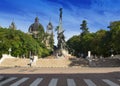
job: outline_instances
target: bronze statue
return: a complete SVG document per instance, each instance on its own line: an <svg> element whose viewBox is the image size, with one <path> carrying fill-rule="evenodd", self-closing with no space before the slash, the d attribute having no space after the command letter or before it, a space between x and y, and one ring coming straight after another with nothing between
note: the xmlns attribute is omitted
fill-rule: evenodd
<svg viewBox="0 0 120 86"><path fill-rule="evenodd" d="M59 22L59 27L58 25L56 29L57 31L57 36L58 34L57 38L58 42L57 46L58 50L58 56L64 56L63 51L64 50L66 50L66 46L65 37L63 33L64 33L64 30L62 28L62 8L60 8L59 11L60 11Z"/></svg>
<svg viewBox="0 0 120 86"><path fill-rule="evenodd" d="M60 20L62 20L62 8L58 9L60 10Z"/></svg>

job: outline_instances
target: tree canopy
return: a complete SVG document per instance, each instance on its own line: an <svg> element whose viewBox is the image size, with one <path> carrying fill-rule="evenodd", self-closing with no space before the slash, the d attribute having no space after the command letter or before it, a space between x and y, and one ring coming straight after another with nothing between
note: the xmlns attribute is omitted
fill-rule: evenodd
<svg viewBox="0 0 120 86"><path fill-rule="evenodd" d="M88 32L87 22L88 21L84 20L83 20L81 25L80 23L80 30L82 30L81 36L82 34L82 36L88 33L89 31Z"/></svg>
<svg viewBox="0 0 120 86"><path fill-rule="evenodd" d="M29 57L30 51L32 54L33 55L38 55L40 57L44 57L50 54L50 50L47 49L43 43L39 42L33 38L30 34L25 33L19 30L15 30L6 28L0 28L0 51L1 49L0 54L1 55L5 53L8 53L8 49L11 48L12 51L11 52L12 56L17 56L21 57L24 56Z"/></svg>
<svg viewBox="0 0 120 86"><path fill-rule="evenodd" d="M83 21L81 25L81 28L79 28L83 31L82 32L80 35L71 37L67 42L67 45L74 50L75 50L74 52L76 56L79 56L81 54L87 55L87 52L90 51L92 52L92 55L103 56L109 56L113 53L114 54L120 54L120 37L119 39L120 35L120 21L117 21L111 22L109 26L107 27L111 29L107 31L108 30L105 30L101 29L96 32L92 33L88 33L88 29L86 25L86 21Z"/></svg>

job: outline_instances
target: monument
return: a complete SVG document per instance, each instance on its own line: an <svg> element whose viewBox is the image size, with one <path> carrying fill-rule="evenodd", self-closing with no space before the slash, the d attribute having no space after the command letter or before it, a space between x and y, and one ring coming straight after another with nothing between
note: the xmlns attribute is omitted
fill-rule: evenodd
<svg viewBox="0 0 120 86"><path fill-rule="evenodd" d="M60 11L59 20L59 27L58 25L56 29L57 31L57 36L58 34L57 38L58 42L57 47L57 57L64 57L68 54L65 40L65 37L63 33L64 33L64 31L62 27L62 8L60 8L59 11Z"/></svg>

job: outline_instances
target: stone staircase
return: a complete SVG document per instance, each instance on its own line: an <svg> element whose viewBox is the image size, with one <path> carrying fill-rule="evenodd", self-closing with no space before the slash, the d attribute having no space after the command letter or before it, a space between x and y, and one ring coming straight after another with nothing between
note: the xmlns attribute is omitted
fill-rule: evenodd
<svg viewBox="0 0 120 86"><path fill-rule="evenodd" d="M89 65L89 63L87 59L81 58L69 58L69 59L71 63L68 65L71 67L88 67Z"/></svg>
<svg viewBox="0 0 120 86"><path fill-rule="evenodd" d="M89 67L87 66L94 67L120 67L120 59L116 58L111 58L97 59L93 59L92 62L90 62L86 59L80 58L58 58L60 59L54 58L49 58L51 59L47 58L41 59L43 58L39 59L35 62L32 63L32 67ZM30 67L30 65L27 65L30 63L30 59L24 58L5 58L0 64L1 67Z"/></svg>
<svg viewBox="0 0 120 86"><path fill-rule="evenodd" d="M36 67L68 67L70 63L70 60L66 59L38 59L38 62L37 60L36 65L34 64Z"/></svg>
<svg viewBox="0 0 120 86"><path fill-rule="evenodd" d="M47 59L46 58L44 59L40 58L42 59L39 59L35 62L32 63L32 67L79 67L88 65L88 62L82 59L72 58L67 58L69 59L64 58L54 59L53 58ZM29 64L30 63L30 59L18 58L5 58L4 61L1 62L0 66L7 67L29 67L28 63Z"/></svg>
<svg viewBox="0 0 120 86"><path fill-rule="evenodd" d="M92 60L91 64L88 66L95 67L120 67L120 59L116 58L104 58L102 59L96 59Z"/></svg>
<svg viewBox="0 0 120 86"><path fill-rule="evenodd" d="M66 59L38 59L37 61L32 63L32 67L68 67L70 63L70 60ZM28 63L29 64L30 63L30 59L26 59L16 58L5 58L4 61L3 60L0 64L0 66L5 67L29 67Z"/></svg>
<svg viewBox="0 0 120 86"><path fill-rule="evenodd" d="M18 67L16 66L26 67L29 62L29 59L25 59L17 58L5 58L4 61L1 62L0 66L9 67Z"/></svg>

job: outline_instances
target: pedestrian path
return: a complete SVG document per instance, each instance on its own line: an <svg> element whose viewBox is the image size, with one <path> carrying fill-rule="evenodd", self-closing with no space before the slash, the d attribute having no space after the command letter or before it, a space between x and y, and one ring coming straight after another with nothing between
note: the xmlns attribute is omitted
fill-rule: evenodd
<svg viewBox="0 0 120 86"><path fill-rule="evenodd" d="M68 86L76 86L76 85L73 79L67 79L67 82Z"/></svg>
<svg viewBox="0 0 120 86"><path fill-rule="evenodd" d="M89 79L84 79L84 80L88 86L96 86L96 84L92 81Z"/></svg>
<svg viewBox="0 0 120 86"><path fill-rule="evenodd" d="M49 84L48 86L56 86L57 84L58 79L52 79Z"/></svg>
<svg viewBox="0 0 120 86"><path fill-rule="evenodd" d="M0 86L1 86L13 80L17 79L17 77L12 77L10 78L9 78L1 82L0 81Z"/></svg>
<svg viewBox="0 0 120 86"><path fill-rule="evenodd" d="M105 79L102 80L111 86L120 86L120 85L117 84L109 80Z"/></svg>
<svg viewBox="0 0 120 86"><path fill-rule="evenodd" d="M30 85L31 86L38 86L39 84L43 79L44 78L37 78L37 79L33 81Z"/></svg>
<svg viewBox="0 0 120 86"><path fill-rule="evenodd" d="M25 81L29 79L30 78L23 78L14 83L9 86L17 86L24 82Z"/></svg>
<svg viewBox="0 0 120 86"><path fill-rule="evenodd" d="M20 77L22 78L16 77L10 77L2 81L0 81L0 86L44 86L45 85L41 83L46 82L47 86L61 86L59 84L60 78L50 78L50 80L49 80L46 78L39 77L34 79L32 79L29 77ZM104 86L120 86L120 79L116 79L116 81L115 82L111 80L107 79L100 79L101 82L104 83ZM77 86L78 84L81 86L80 83L81 85L81 82L77 82L76 79L68 78L67 79L66 77L65 82L68 84L64 86ZM84 85L85 86L100 86L99 83L100 85L99 81L98 83L93 82L95 81L91 79L83 79ZM45 81L47 80L48 82ZM27 82L27 85L26 84Z"/></svg>

